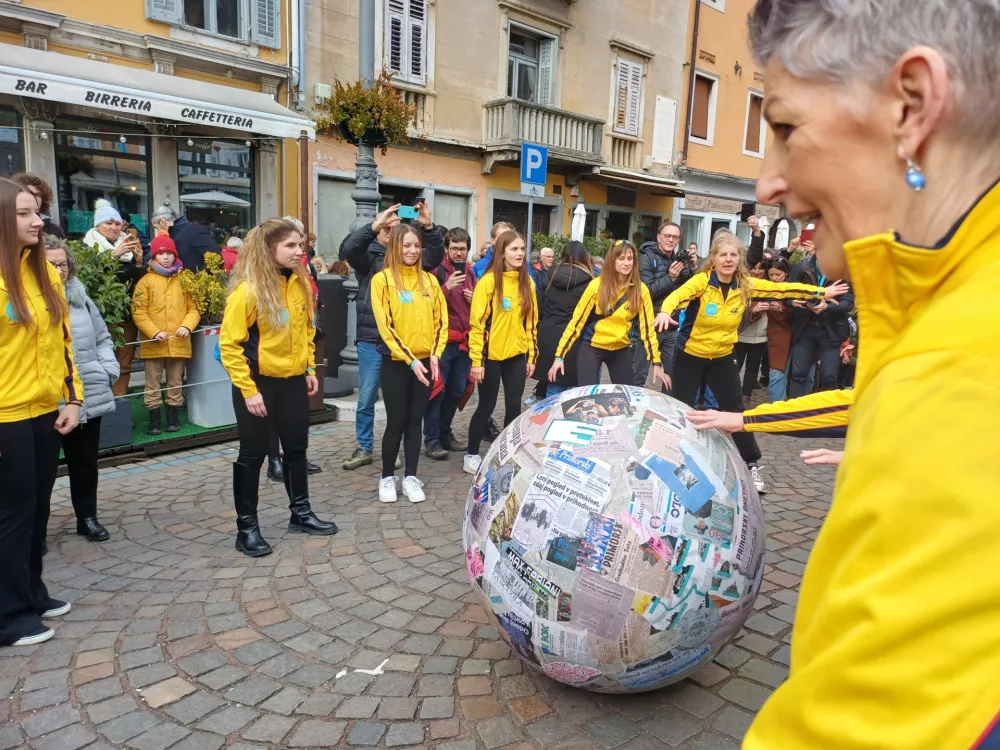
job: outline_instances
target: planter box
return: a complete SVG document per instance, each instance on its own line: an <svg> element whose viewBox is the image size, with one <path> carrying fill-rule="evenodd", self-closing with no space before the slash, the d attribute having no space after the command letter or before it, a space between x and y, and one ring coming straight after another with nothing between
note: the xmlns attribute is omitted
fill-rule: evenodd
<svg viewBox="0 0 1000 750"><path fill-rule="evenodd" d="M232 386L227 373L215 356L220 330L219 326L208 326L199 328L192 333L192 358L188 364L187 371L188 383L195 384L204 383L204 385L192 385L186 389L188 420L194 425L210 428L234 425L236 421L232 398Z"/></svg>
<svg viewBox="0 0 1000 750"><path fill-rule="evenodd" d="M101 419L99 442L99 450L131 444L133 432L131 408L128 398L116 398L116 407L115 411L105 415Z"/></svg>

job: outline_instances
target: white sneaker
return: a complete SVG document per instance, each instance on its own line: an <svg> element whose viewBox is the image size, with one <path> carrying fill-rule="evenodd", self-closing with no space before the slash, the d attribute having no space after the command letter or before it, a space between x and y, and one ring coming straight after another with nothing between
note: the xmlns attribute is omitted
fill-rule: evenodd
<svg viewBox="0 0 1000 750"><path fill-rule="evenodd" d="M402 490L405 496L409 499L411 503L420 503L425 501L426 497L422 488L424 483L415 476L406 476L402 482Z"/></svg>
<svg viewBox="0 0 1000 750"><path fill-rule="evenodd" d="M523 402L527 406L532 406L537 403L539 399L536 395L533 394Z"/></svg>
<svg viewBox="0 0 1000 750"><path fill-rule="evenodd" d="M53 629L43 626L32 632L22 637L11 644L14 646L27 646L39 644L49 640L54 637L55 633Z"/></svg>
<svg viewBox="0 0 1000 750"><path fill-rule="evenodd" d="M767 491L761 470L758 466L752 466L750 469L751 475L756 489L759 494L766 494Z"/></svg>
<svg viewBox="0 0 1000 750"><path fill-rule="evenodd" d="M463 472L468 474L475 475L478 473L482 462L482 457L478 455L465 455L463 463Z"/></svg>
<svg viewBox="0 0 1000 750"><path fill-rule="evenodd" d="M383 503L395 503L398 499L396 481L397 483L397 477L383 477L379 483L379 501Z"/></svg>

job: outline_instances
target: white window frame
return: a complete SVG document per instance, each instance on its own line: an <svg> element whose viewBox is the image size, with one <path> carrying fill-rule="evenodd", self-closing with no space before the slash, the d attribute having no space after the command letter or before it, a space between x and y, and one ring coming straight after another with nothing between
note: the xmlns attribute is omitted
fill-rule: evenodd
<svg viewBox="0 0 1000 750"><path fill-rule="evenodd" d="M548 42L551 46L552 57L548 96L545 101L534 100L534 103L546 106L556 106L556 85L558 73L558 63L559 37L537 28L509 19L505 43L504 62L505 79L509 73L510 49L510 33L512 29L520 29L532 36L538 37L540 41L539 49L538 72L536 78L536 98L542 90L541 42ZM503 90L505 97L510 86L510 81L506 80Z"/></svg>
<svg viewBox="0 0 1000 750"><path fill-rule="evenodd" d="M678 211L678 223L682 224L681 219L685 217L702 219L699 231L698 243L699 249L699 257L706 258L709 253L712 237L712 221L728 222L730 232L736 233L738 220L738 216L730 214L692 210L681 208Z"/></svg>
<svg viewBox="0 0 1000 750"><path fill-rule="evenodd" d="M711 81L712 85L711 93L709 98L708 121L708 137L704 139L696 136L692 133L690 136L690 142L710 147L714 146L714 141L717 107L720 83L720 77L713 73L700 69L696 69L696 77L700 76ZM692 129L693 121L693 105L692 110L689 116L689 121L688 125L689 131ZM693 91L691 102L693 103Z"/></svg>
<svg viewBox="0 0 1000 750"><path fill-rule="evenodd" d="M223 40L245 44L254 44L268 48L277 49L281 47L281 0L238 0L238 36L231 36L217 32L217 0L204 0L207 28L203 29L187 22L184 17L183 0L145 0L145 15L147 19L183 28L198 34ZM258 30L258 14L262 3L273 7L273 35L262 36Z"/></svg>
<svg viewBox="0 0 1000 750"><path fill-rule="evenodd" d="M725 12L725 8L726 0L701 0L702 3L720 12Z"/></svg>
<svg viewBox="0 0 1000 750"><path fill-rule="evenodd" d="M748 89L745 116L745 124L742 143L741 147L743 155L761 159L763 159L765 153L766 137L766 121L763 114L763 102L764 96L763 92L756 89ZM761 101L761 108L759 138L759 152L754 152L746 149L746 145L749 126L750 107L752 100L756 95Z"/></svg>
<svg viewBox="0 0 1000 750"><path fill-rule="evenodd" d="M638 139L642 138L644 114L644 102L646 67L645 63L618 55L615 59L613 73L611 115L612 133ZM634 129L630 129L628 123L629 95L631 91L631 72L629 75L628 90L626 94L625 111L625 127L618 127L617 120L619 99L618 97L622 63L633 69L638 68L639 72L638 90L636 94L636 121Z"/></svg>
<svg viewBox="0 0 1000 750"><path fill-rule="evenodd" d="M391 47L390 31L393 15L390 11L389 4L390 0L384 0L380 5L383 21L382 50L383 69L394 73L394 80L425 88L429 80L430 54L431 47L430 40L430 16L432 3L428 0L423 0L424 14L422 25L421 50L422 68L420 76L414 76L411 71L412 37L410 33L410 0L396 0L404 5L403 15L404 19L402 34L404 47L402 54L400 71L392 71L389 62Z"/></svg>

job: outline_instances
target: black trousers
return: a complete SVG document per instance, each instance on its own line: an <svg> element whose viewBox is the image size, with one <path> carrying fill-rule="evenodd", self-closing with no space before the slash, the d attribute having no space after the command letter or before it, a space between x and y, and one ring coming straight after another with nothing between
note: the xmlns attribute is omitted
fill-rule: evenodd
<svg viewBox="0 0 1000 750"><path fill-rule="evenodd" d="M404 476L416 476L421 449L422 423L430 397L431 387L420 382L406 363L383 356L380 377L387 422L382 442L383 478L395 475L395 461L402 441L405 459ZM428 381L430 378L430 358L420 360L427 369Z"/></svg>
<svg viewBox="0 0 1000 750"><path fill-rule="evenodd" d="M519 416L521 407L520 403L526 380L526 355L522 354L505 360L486 360L484 380L478 386L479 403L470 421L467 454L478 455L487 422L496 406L501 382L503 383L505 403L505 413L504 428Z"/></svg>
<svg viewBox="0 0 1000 750"><path fill-rule="evenodd" d="M611 382L617 385L633 385L633 352L630 346L614 351L596 348L590 345L584 345L579 348L577 364L577 381L578 386L595 385L601 383L601 364L607 364ZM636 342L636 346L642 347L641 342Z"/></svg>
<svg viewBox="0 0 1000 750"><path fill-rule="evenodd" d="M767 357L767 343L752 344L737 342L734 351L736 358L738 371L743 369L743 395L748 397L752 395L755 388L759 387L759 381L762 363Z"/></svg>
<svg viewBox="0 0 1000 750"><path fill-rule="evenodd" d="M288 378L275 378L257 375L254 379L264 400L267 416L263 418L252 415L248 410L242 393L234 386L233 396L240 446L237 464L259 471L269 452L272 430L276 432L284 449L284 462L289 465L305 458L308 444L309 416L308 391L304 375Z"/></svg>
<svg viewBox="0 0 1000 750"><path fill-rule="evenodd" d="M49 594L42 580L42 551L49 516L51 494L57 473L61 436L54 428L57 411L36 418L0 424L0 548L3 552L0 568L0 644L9 644L42 626L40 615L48 606Z"/></svg>
<svg viewBox="0 0 1000 750"><path fill-rule="evenodd" d="M673 396L693 408L702 385L707 385L712 391L719 405L720 411L742 413L743 407L739 373L735 357L732 353L723 357L712 359L696 357L678 349L674 355ZM732 435L742 458L749 466L759 461L761 454L754 436L750 433L740 432Z"/></svg>
<svg viewBox="0 0 1000 750"><path fill-rule="evenodd" d="M823 391L837 389L840 370L840 346L842 342L832 339L824 327L809 325L793 337L790 352L790 359L788 383L788 398L800 397L808 394L808 378L809 372L818 355L819 360L818 375L818 390Z"/></svg>
<svg viewBox="0 0 1000 750"><path fill-rule="evenodd" d="M101 417L97 417L81 424L69 434L62 437L62 445L68 470L72 503L77 519L95 518L97 509L98 465L98 453L100 438Z"/></svg>

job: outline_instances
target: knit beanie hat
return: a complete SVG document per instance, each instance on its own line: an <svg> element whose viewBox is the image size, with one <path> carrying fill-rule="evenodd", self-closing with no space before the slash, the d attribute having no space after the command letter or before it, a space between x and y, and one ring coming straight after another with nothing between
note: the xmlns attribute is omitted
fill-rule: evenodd
<svg viewBox="0 0 1000 750"><path fill-rule="evenodd" d="M163 233L154 238L150 243L151 251L151 255L154 259L157 254L166 252L174 255L175 261L178 257L178 253L174 241L170 238L168 234Z"/></svg>
<svg viewBox="0 0 1000 750"><path fill-rule="evenodd" d="M119 212L106 199L99 199L95 202L94 223L95 227L107 221L115 221L121 223L122 218Z"/></svg>

